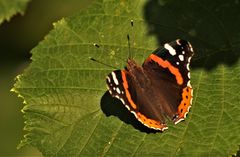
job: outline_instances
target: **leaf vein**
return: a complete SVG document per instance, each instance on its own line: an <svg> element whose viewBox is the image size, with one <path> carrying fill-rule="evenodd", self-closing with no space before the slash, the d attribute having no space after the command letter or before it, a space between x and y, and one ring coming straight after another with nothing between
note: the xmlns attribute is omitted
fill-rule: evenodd
<svg viewBox="0 0 240 157"><path fill-rule="evenodd" d="M221 98L222 97L221 112L217 122L216 130L214 136L213 140L211 144L211 146L209 150L209 155L211 155L212 151L213 153L214 145L215 143L218 135L220 123L222 119L223 115L223 111L225 104L225 79L224 81L225 77L224 68L222 65L222 94Z"/></svg>
<svg viewBox="0 0 240 157"><path fill-rule="evenodd" d="M131 157L135 156L142 144L143 144L147 134L144 134L144 135L141 142L140 143L133 152L131 156L133 156Z"/></svg>
<svg viewBox="0 0 240 157"><path fill-rule="evenodd" d="M97 123L95 124L94 128L91 133L84 145L77 154L77 156L81 156L80 155L89 142L91 138L99 123L99 122L102 118L102 116L99 117L101 118L99 118Z"/></svg>
<svg viewBox="0 0 240 157"><path fill-rule="evenodd" d="M111 140L109 145L106 145L104 149L102 154L99 156L104 157L105 155L109 150L113 143L116 138L116 137L120 130L123 124L123 123L122 121L118 128L112 136Z"/></svg>

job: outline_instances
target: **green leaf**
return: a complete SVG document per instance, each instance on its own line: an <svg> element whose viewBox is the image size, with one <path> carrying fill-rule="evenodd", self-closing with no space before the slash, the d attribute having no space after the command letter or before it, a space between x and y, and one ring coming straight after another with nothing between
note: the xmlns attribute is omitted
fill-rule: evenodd
<svg viewBox="0 0 240 157"><path fill-rule="evenodd" d="M12 16L18 13L24 14L23 13L25 9L27 4L30 0L0 0L0 24L5 20L9 21Z"/></svg>
<svg viewBox="0 0 240 157"><path fill-rule="evenodd" d="M238 1L195 1L191 0L175 1L151 1L133 0L129 1L97 0L90 8L71 17L63 19L54 24L54 28L38 46L32 50L32 63L17 80L13 90L19 94L24 100L23 112L26 120L26 125L24 129L28 132L19 146L30 145L37 147L45 156L229 156L236 153L240 144L240 96L240 70L239 53L240 47L239 36L240 11ZM161 43L181 38L189 40L194 47L195 55L191 64L191 80L194 91L194 96L192 108L185 121L175 125L169 122L169 130L162 133L150 131L137 122L131 113L127 111L119 101L112 99L106 91L105 76L114 69L107 66L93 62L88 57L92 57L115 67L122 68L126 64L124 60L128 55L128 49L127 34L130 34L131 52L139 64ZM96 48L92 43L98 43L101 48ZM134 27L129 23L134 20Z"/></svg>

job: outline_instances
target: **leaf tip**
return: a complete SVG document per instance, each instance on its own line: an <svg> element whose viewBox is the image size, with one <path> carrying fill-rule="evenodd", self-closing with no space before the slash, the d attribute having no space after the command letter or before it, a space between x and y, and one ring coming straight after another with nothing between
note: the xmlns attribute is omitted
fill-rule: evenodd
<svg viewBox="0 0 240 157"><path fill-rule="evenodd" d="M66 21L65 18L62 18L62 19L58 21L53 23L53 27L55 28L59 25L66 25Z"/></svg>

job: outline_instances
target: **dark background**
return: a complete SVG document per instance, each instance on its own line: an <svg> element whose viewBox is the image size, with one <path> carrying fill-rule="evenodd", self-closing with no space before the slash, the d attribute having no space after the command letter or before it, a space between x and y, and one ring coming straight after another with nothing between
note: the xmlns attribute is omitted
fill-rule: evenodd
<svg viewBox="0 0 240 157"><path fill-rule="evenodd" d="M71 0L67 1L61 0L33 0L28 4L23 16L19 14L15 15L10 21L6 21L0 25L0 50L1 54L0 61L0 156L41 156L41 153L36 150L35 148L27 147L17 150L16 148L23 136L27 132L23 131L24 123L23 114L22 116L21 109L23 108L22 99L17 97L15 93L9 92L13 86L15 77L23 72L24 69L29 65L31 56L30 52L48 33L53 28L52 23L57 21L63 17L70 16L81 9L85 8L90 4L92 0Z"/></svg>

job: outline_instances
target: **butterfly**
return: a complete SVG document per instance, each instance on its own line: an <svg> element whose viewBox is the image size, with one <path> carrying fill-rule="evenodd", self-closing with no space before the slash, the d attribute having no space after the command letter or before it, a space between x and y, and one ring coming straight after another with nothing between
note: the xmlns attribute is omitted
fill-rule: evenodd
<svg viewBox="0 0 240 157"><path fill-rule="evenodd" d="M138 65L133 59L129 58L125 69L112 71L106 78L108 90L112 97L119 99L124 105L136 118L136 119L149 128L162 131L169 129L165 121L169 118L176 124L183 120L186 116L191 106L193 97L193 89L190 83L190 70L189 65L194 52L191 44L187 41L178 38L177 40L167 43L161 48L156 49L153 53L148 56L142 65Z"/></svg>

